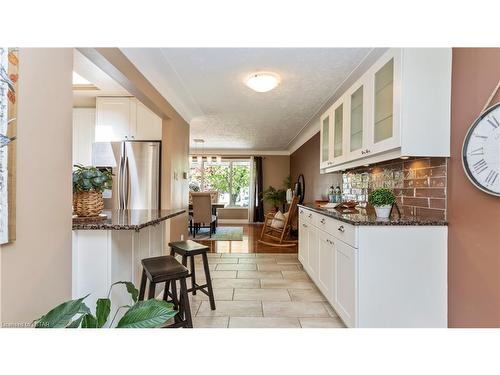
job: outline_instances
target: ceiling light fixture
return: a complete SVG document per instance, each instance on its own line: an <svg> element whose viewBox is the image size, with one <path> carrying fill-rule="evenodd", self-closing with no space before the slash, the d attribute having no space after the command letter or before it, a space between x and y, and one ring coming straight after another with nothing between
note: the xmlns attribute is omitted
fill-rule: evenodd
<svg viewBox="0 0 500 375"><path fill-rule="evenodd" d="M256 72L247 77L245 82L248 87L255 91L260 92L267 92L272 90L277 87L281 80L279 75L271 72Z"/></svg>

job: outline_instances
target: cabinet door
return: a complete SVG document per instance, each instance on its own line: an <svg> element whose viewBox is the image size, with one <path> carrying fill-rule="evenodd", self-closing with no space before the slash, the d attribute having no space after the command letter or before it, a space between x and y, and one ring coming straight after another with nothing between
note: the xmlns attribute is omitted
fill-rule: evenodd
<svg viewBox="0 0 500 375"><path fill-rule="evenodd" d="M92 144L95 138L95 108L73 108L73 164L80 164L86 166L92 165Z"/></svg>
<svg viewBox="0 0 500 375"><path fill-rule="evenodd" d="M335 259L334 238L325 232L319 230L319 264L317 285L321 291L331 304L333 302L334 283L335 263Z"/></svg>
<svg viewBox="0 0 500 375"><path fill-rule="evenodd" d="M357 265L356 250L352 247L339 240L334 241L335 254L334 265L335 263L334 284L334 306L336 311L348 327L355 327L356 317L357 285L356 279L357 277Z"/></svg>
<svg viewBox="0 0 500 375"><path fill-rule="evenodd" d="M132 106L132 99L128 97L101 97L96 99L96 123L95 140L98 142L107 142L120 141L134 137L135 129L135 113L132 108L135 108L135 102Z"/></svg>
<svg viewBox="0 0 500 375"><path fill-rule="evenodd" d="M344 108L344 104L345 103L341 102L334 107L333 114L333 138L332 142L333 148L333 160L334 164L338 164L344 161L345 157L344 138L344 128L345 120L344 122L345 113Z"/></svg>
<svg viewBox="0 0 500 375"><path fill-rule="evenodd" d="M318 234L319 230L312 225L308 225L308 260L309 276L313 279L316 283L318 279L319 257L319 239Z"/></svg>
<svg viewBox="0 0 500 375"><path fill-rule="evenodd" d="M137 101L136 114L136 132L135 139L140 140L162 140L162 122L161 118L154 113L142 103Z"/></svg>
<svg viewBox="0 0 500 375"><path fill-rule="evenodd" d="M399 103L400 91L401 53L399 49L390 51L374 65L373 69L372 86L372 106L372 117L370 127L370 143L365 151L370 156L372 154L387 151L393 149L401 145L400 136L400 118Z"/></svg>
<svg viewBox="0 0 500 375"><path fill-rule="evenodd" d="M298 254L298 258L306 270L309 271L309 252L308 248L309 242L309 229L308 224L301 220L299 215L299 234L298 247L299 245Z"/></svg>
<svg viewBox="0 0 500 375"><path fill-rule="evenodd" d="M321 125L320 144L321 149L320 152L320 168L324 168L328 167L332 165L332 153L331 149L332 135L331 127L332 119L332 115L330 109L321 116L320 121Z"/></svg>
<svg viewBox="0 0 500 375"><path fill-rule="evenodd" d="M369 106L367 104L367 97L368 91L364 80L355 85L348 91L346 105L349 107L347 124L346 128L348 133L346 137L347 138L348 156L346 161L350 161L358 159L365 156L368 140L368 135L366 129L369 119L367 118Z"/></svg>

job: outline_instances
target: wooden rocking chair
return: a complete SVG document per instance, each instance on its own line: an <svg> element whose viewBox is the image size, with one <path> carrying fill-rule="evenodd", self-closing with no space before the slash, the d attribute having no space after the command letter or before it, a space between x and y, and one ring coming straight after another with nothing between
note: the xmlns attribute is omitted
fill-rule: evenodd
<svg viewBox="0 0 500 375"><path fill-rule="evenodd" d="M274 217L276 213L268 213L265 217L264 225L262 229L261 236L258 242L269 246L278 247L288 247L295 246L298 241L291 238L291 232L293 220L297 210L298 197L296 195L292 200L288 211L284 220ZM273 220L280 221L284 224L282 228L276 228L271 226Z"/></svg>

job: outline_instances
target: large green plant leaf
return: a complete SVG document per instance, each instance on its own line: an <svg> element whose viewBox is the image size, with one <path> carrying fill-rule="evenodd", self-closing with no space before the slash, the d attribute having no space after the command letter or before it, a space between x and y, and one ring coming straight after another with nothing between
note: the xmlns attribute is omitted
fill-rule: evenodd
<svg viewBox="0 0 500 375"><path fill-rule="evenodd" d="M74 316L87 308L83 301L88 295L79 299L68 301L61 304L51 310L45 315L38 319L35 323L35 328L61 328L65 327L73 320Z"/></svg>
<svg viewBox="0 0 500 375"><path fill-rule="evenodd" d="M81 328L98 328L97 325L97 320L92 314L88 313L89 314L85 314L82 321Z"/></svg>
<svg viewBox="0 0 500 375"><path fill-rule="evenodd" d="M85 316L86 315L81 315L81 316L72 322L68 325L67 324L66 328L76 328L80 327L80 325L82 321Z"/></svg>
<svg viewBox="0 0 500 375"><path fill-rule="evenodd" d="M173 304L161 300L151 299L150 300L138 302L127 311L117 324L117 328L156 328L161 326L169 319L176 315L177 311L173 310Z"/></svg>
<svg viewBox="0 0 500 375"><path fill-rule="evenodd" d="M107 299L98 299L96 305L96 310L97 328L99 328L103 327L107 320L109 316L111 308L111 303L110 299L105 298Z"/></svg>
<svg viewBox="0 0 500 375"><path fill-rule="evenodd" d="M111 287L118 284L124 284L126 287L127 291L131 296L132 300L137 303L139 292L132 282L119 281L114 283L113 283Z"/></svg>

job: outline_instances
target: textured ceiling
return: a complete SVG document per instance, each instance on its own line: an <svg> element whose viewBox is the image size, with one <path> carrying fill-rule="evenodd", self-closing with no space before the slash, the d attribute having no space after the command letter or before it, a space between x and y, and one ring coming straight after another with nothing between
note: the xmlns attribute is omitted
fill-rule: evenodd
<svg viewBox="0 0 500 375"><path fill-rule="evenodd" d="M342 83L370 51L370 49L354 48L174 48L153 49L122 49L126 55L162 94L191 125L191 139L200 138L205 140L205 149L286 150L289 143L334 93L336 88ZM282 81L278 88L266 93L257 93L245 86L244 79L254 71L270 71L280 74Z"/></svg>

